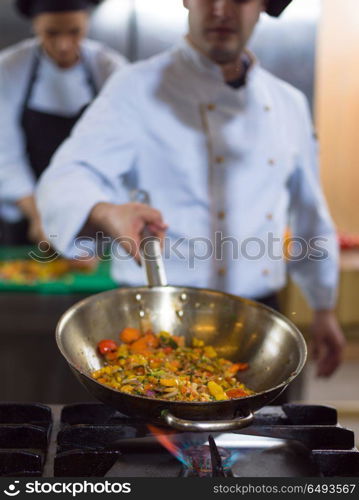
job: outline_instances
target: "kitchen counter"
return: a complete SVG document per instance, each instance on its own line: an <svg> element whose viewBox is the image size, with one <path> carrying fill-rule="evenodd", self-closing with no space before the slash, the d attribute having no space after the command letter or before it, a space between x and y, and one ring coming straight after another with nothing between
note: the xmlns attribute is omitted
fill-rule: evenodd
<svg viewBox="0 0 359 500"><path fill-rule="evenodd" d="M87 401L91 398L71 373L70 369L58 350L55 340L55 328L60 317L71 305L82 299L84 295L46 295L14 293L0 293L0 313L1 321L0 344L0 400L15 401L27 401L42 400L51 403L81 401Z"/></svg>
<svg viewBox="0 0 359 500"><path fill-rule="evenodd" d="M58 269L50 268L60 261L60 266L65 262L60 258L57 260L46 254L43 256L38 256L39 252L35 246L2 246L0 249L0 263L8 263L15 260L28 261L34 260L35 263L40 264L42 274L46 273L46 279L38 277L38 279L33 281L23 281L17 276L12 279L8 279L0 278L0 293L7 292L49 295L89 294L98 293L116 288L118 286L111 277L110 272L111 260L106 256L101 260L99 260L94 268L80 269L76 266L71 266L67 271L55 278L49 278L49 272L54 273L58 272Z"/></svg>
<svg viewBox="0 0 359 500"><path fill-rule="evenodd" d="M357 298L359 290L359 250L346 250L341 252L340 259L340 277L338 293L338 298L336 310L339 321L343 328L348 339L359 340L359 311ZM290 281L282 294L282 301L284 312L300 329L305 331L307 327L311 324L312 314L300 290L294 283Z"/></svg>
<svg viewBox="0 0 359 500"><path fill-rule="evenodd" d="M1 320L0 343L0 400L17 401L25 401L42 400L51 403L85 401L92 399L77 381L59 352L55 340L55 331L57 323L63 313L75 303L92 294L101 292L118 287L110 276L110 262L101 262L95 271L85 272L73 271L58 279L47 282L40 282L27 284L8 282L0 279L0 316ZM0 247L0 261L28 258L29 254L35 247Z"/></svg>

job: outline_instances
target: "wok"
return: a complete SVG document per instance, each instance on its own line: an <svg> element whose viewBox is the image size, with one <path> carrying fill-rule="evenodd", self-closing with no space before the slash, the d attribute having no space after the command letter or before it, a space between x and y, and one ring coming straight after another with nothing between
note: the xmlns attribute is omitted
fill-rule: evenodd
<svg viewBox="0 0 359 500"><path fill-rule="evenodd" d="M62 317L57 325L56 336L58 347L77 377L94 397L128 415L138 417L186 431L234 431L249 425L253 419L253 412L270 403L295 379L305 364L307 352L306 344L300 332L286 317L263 305L250 300L213 290L170 286L165 286L165 276L157 240L149 238L150 245L145 262L150 287L124 288L110 291L89 297L71 307ZM172 402L124 393L102 385L91 377L91 372L103 366L103 360L97 351L97 343L104 338L118 340L119 332L128 325L145 331L151 327L156 333L163 330L185 338L186 345L191 345L193 338L200 339L216 348L219 355L235 362L249 362L249 369L240 373L240 380L257 394L248 397L214 402Z"/></svg>

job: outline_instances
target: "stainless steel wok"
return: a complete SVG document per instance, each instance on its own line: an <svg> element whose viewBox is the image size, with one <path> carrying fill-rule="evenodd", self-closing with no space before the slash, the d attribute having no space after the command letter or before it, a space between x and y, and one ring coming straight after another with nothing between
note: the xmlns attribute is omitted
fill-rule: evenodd
<svg viewBox="0 0 359 500"><path fill-rule="evenodd" d="M156 241L151 241L152 249L147 251L151 258L144 259L150 285L161 285L137 288L123 288L92 296L71 307L61 318L57 327L56 338L59 349L78 378L93 396L126 414L169 425L181 430L194 431L227 431L239 429L250 424L253 419L253 412L270 403L290 384L303 368L307 353L306 344L299 330L285 317L273 310L258 303L246 299L212 290L166 286L163 267ZM240 380L257 393L251 397L214 402L171 402L119 392L101 384L91 377L91 372L100 368L104 361L97 351L97 343L104 338L118 340L119 331L128 326L157 332L164 330L183 337L190 346L193 338L202 339L206 344L213 345L221 356L237 362L249 362L249 370L240 373Z"/></svg>
<svg viewBox="0 0 359 500"><path fill-rule="evenodd" d="M163 287L145 288L120 289L99 294L88 298L70 308L62 317L57 327L56 338L61 352L79 379L96 398L126 414L153 420L160 419L175 427L188 430L211 430L215 431L237 429L251 422L253 412L274 400L293 380L303 368L306 358L306 344L298 329L282 315L260 304L241 298L214 291L189 288ZM234 361L248 362L251 368L239 374L242 381L258 394L245 398L207 403L169 402L122 393L102 385L91 378L91 372L99 368L103 362L96 349L98 341L104 338L118 339L118 334L126 325L146 330L150 326L157 332L163 330L185 337L187 344L194 338L202 339L207 343L216 347L220 355ZM206 420L215 421L205 425ZM194 421L185 423L182 419Z"/></svg>

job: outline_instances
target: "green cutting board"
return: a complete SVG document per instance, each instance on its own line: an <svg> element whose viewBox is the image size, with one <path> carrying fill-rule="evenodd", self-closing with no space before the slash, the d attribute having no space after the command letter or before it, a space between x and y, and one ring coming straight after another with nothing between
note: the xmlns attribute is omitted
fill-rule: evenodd
<svg viewBox="0 0 359 500"><path fill-rule="evenodd" d="M79 293L90 294L118 288L118 285L111 277L110 273L111 261L101 261L95 271L85 273L76 271L70 272L58 279L44 282L40 281L29 284L16 283L9 281L0 279L0 292L27 292L43 294L70 294ZM36 247L28 246L21 246L15 247L11 246L2 246L0 249L0 261L5 261L21 259L28 259L31 251L36 252Z"/></svg>

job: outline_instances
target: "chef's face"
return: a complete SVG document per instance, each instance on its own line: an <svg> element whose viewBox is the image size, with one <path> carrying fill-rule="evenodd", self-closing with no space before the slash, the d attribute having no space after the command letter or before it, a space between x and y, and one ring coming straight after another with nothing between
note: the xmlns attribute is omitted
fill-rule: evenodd
<svg viewBox="0 0 359 500"><path fill-rule="evenodd" d="M54 13L46 13L40 14L34 18L33 23L34 31L39 38L44 49L59 67L68 68L72 66L78 61L80 49L80 43L86 34L88 25L88 16L87 11L74 11Z"/></svg>
<svg viewBox="0 0 359 500"><path fill-rule="evenodd" d="M265 6L267 0L183 0L184 5L189 11L189 37L192 43L204 54L218 64L225 64L233 62L237 60L239 55L244 49Z"/></svg>

